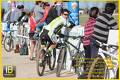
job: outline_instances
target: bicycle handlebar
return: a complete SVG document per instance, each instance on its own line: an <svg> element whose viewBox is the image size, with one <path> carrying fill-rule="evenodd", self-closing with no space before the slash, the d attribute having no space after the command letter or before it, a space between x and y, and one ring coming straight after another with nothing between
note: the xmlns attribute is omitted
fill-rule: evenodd
<svg viewBox="0 0 120 80"><path fill-rule="evenodd" d="M85 37L83 36L72 36L61 34L58 35L61 37L66 37L74 39L81 38Z"/></svg>

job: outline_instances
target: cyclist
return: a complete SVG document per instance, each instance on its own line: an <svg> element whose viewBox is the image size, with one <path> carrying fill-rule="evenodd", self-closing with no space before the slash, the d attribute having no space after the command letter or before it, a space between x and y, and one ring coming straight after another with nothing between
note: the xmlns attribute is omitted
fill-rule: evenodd
<svg viewBox="0 0 120 80"><path fill-rule="evenodd" d="M71 28L74 26L68 21L68 16L70 12L66 9L63 9L61 13L61 16L60 16L56 18L51 22L47 25L43 27L43 29L41 35L42 36L40 36L42 41L40 42L47 41L48 43L46 51L50 51L54 48L55 48L57 43L57 39L56 34L60 31L63 26Z"/></svg>
<svg viewBox="0 0 120 80"><path fill-rule="evenodd" d="M83 42L85 53L85 59L84 70L84 74L86 72L87 74L87 72L88 68L87 70L88 66L89 63L88 62L90 61L91 55L91 47L90 38L94 30L94 27L98 13L99 13L99 9L96 7L92 7L89 12L89 18L86 24L85 25L85 33L84 31L85 35L85 38L84 36ZM85 74L80 75L78 78L82 78L87 75ZM89 59L89 60L88 61L88 59Z"/></svg>

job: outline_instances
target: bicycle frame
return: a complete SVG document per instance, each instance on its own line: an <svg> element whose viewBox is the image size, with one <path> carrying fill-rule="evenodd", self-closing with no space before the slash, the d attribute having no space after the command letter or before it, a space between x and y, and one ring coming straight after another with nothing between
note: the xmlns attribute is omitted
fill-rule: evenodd
<svg viewBox="0 0 120 80"><path fill-rule="evenodd" d="M73 56L72 52L70 48L71 45L74 49L76 54L77 53L82 53L82 50L81 52L80 48L82 41L83 40L79 39L78 44L77 46L74 45L68 41L64 42L66 43L71 57ZM75 54L74 55L75 57Z"/></svg>
<svg viewBox="0 0 120 80"><path fill-rule="evenodd" d="M76 46L69 41L67 40L63 40L62 43L64 46L61 47L67 47L70 54L71 60L73 56L74 58L75 54L71 54L74 52L71 51L70 46L74 48L75 52L74 53L82 53L84 51L80 50L80 48L82 41L81 36L78 41L78 45Z"/></svg>
<svg viewBox="0 0 120 80"><path fill-rule="evenodd" d="M114 66L115 67L111 69L110 70L107 65L108 74L108 75L105 76L110 79L111 78L115 78L116 74L117 74L118 64L118 56L117 52L118 54L117 49L113 49L111 52L110 50L106 51L100 48L98 54L102 57L105 62L106 65L109 64L113 64ZM107 57L105 56L109 56L112 60L112 62L108 63L107 64L106 59Z"/></svg>

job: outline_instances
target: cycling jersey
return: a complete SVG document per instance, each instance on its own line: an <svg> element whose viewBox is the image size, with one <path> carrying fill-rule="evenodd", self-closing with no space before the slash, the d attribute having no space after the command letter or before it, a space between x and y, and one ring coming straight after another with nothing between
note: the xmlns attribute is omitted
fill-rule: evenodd
<svg viewBox="0 0 120 80"><path fill-rule="evenodd" d="M48 34L50 37L50 38L55 34L54 31L55 29L62 25L66 27L69 27L71 25L68 20L64 19L61 15L60 17L58 17L55 19L50 23L46 26L43 28L49 31ZM60 27L59 29L60 31L62 27Z"/></svg>

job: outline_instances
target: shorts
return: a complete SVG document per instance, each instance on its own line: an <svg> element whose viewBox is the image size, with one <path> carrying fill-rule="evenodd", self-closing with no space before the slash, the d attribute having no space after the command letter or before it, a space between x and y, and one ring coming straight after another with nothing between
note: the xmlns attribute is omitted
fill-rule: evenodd
<svg viewBox="0 0 120 80"><path fill-rule="evenodd" d="M29 38L32 40L34 40L33 35L34 37L35 32L30 32L29 34Z"/></svg>
<svg viewBox="0 0 120 80"><path fill-rule="evenodd" d="M53 44L53 43L50 38L48 34L49 31L47 30L45 28L41 34L40 38L41 40L41 44L43 44L47 42L51 43L49 44Z"/></svg>

